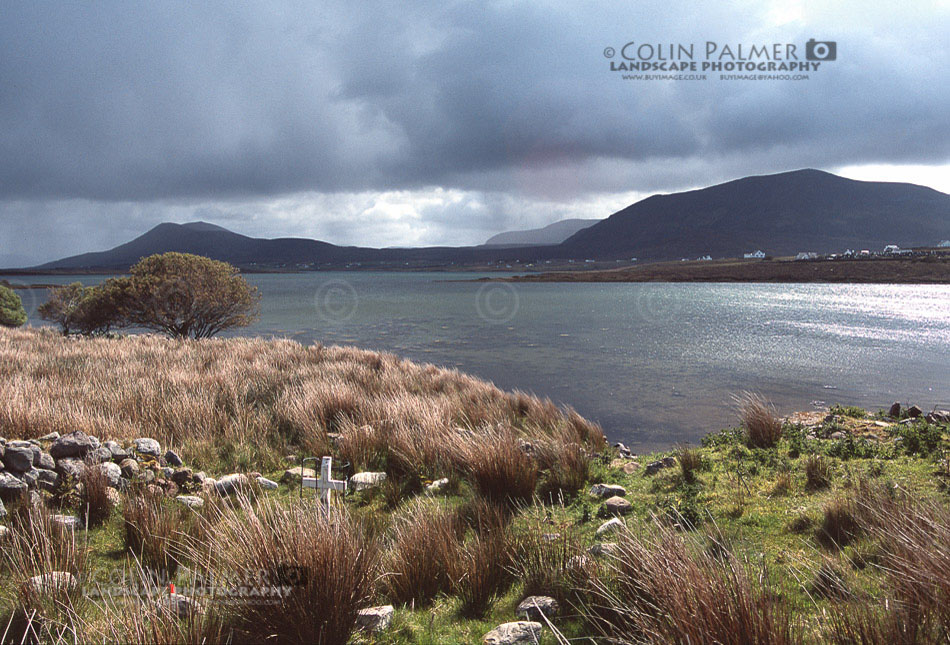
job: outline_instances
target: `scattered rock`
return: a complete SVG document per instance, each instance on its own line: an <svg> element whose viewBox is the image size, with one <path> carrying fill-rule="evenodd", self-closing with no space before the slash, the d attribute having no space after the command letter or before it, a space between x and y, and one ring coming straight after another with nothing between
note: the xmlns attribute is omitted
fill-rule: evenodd
<svg viewBox="0 0 950 645"><path fill-rule="evenodd" d="M559 604L555 599L547 596L530 596L521 601L516 610L516 615L531 621L541 621L546 617L550 619L556 616L559 611Z"/></svg>
<svg viewBox="0 0 950 645"><path fill-rule="evenodd" d="M5 447L2 459L4 465L8 470L21 473L26 472L33 468L34 460L34 446L28 442L24 441L11 441Z"/></svg>
<svg viewBox="0 0 950 645"><path fill-rule="evenodd" d="M950 423L950 411L944 410L935 410L926 416L926 420L930 423L936 424L941 423Z"/></svg>
<svg viewBox="0 0 950 645"><path fill-rule="evenodd" d="M596 557L612 556L618 554L618 547L616 543L598 543L591 546L588 552L592 555Z"/></svg>
<svg viewBox="0 0 950 645"><path fill-rule="evenodd" d="M609 513L617 515L625 515L632 511L632 504L624 498L618 496L614 496L606 500L605 507Z"/></svg>
<svg viewBox="0 0 950 645"><path fill-rule="evenodd" d="M62 476L77 479L81 476L85 468L85 464L82 460L74 458L63 458L56 461L56 471Z"/></svg>
<svg viewBox="0 0 950 645"><path fill-rule="evenodd" d="M257 476L256 480L260 487L265 490L274 490L278 488L279 484L262 476Z"/></svg>
<svg viewBox="0 0 950 645"><path fill-rule="evenodd" d="M175 593L161 598L156 602L160 611L168 611L177 618L187 618L200 612L200 606L193 598L180 594Z"/></svg>
<svg viewBox="0 0 950 645"><path fill-rule="evenodd" d="M888 412L888 416L892 418L899 418L901 413L901 404L898 402L894 402L890 408Z"/></svg>
<svg viewBox="0 0 950 645"><path fill-rule="evenodd" d="M112 441L105 441L102 446L110 451L112 459L120 462L125 459L131 456L131 452L123 447L118 442Z"/></svg>
<svg viewBox="0 0 950 645"><path fill-rule="evenodd" d="M204 493L209 494L216 492L216 485L217 483L215 479L210 477L206 477L201 483L202 490Z"/></svg>
<svg viewBox="0 0 950 645"><path fill-rule="evenodd" d="M426 486L427 491L432 492L437 492L448 486L449 482L449 478L442 478L432 482Z"/></svg>
<svg viewBox="0 0 950 645"><path fill-rule="evenodd" d="M200 484L204 482L207 477L206 473L203 471L199 471L193 475L193 479L196 483Z"/></svg>
<svg viewBox="0 0 950 645"><path fill-rule="evenodd" d="M305 468L300 466L296 466L285 471L281 479L282 482L287 483L299 483L302 477L307 477L312 478L316 476L315 470L310 468Z"/></svg>
<svg viewBox="0 0 950 645"><path fill-rule="evenodd" d="M44 469L37 469L37 487L43 490L52 491L56 488L59 480L59 476L55 471Z"/></svg>
<svg viewBox="0 0 950 645"><path fill-rule="evenodd" d="M157 440L150 438L138 438L133 441L133 446L136 451L141 454L151 456L157 459L161 454L161 446Z"/></svg>
<svg viewBox="0 0 950 645"><path fill-rule="evenodd" d="M197 496L185 495L178 495L175 499L189 508L198 509L202 508L204 504L203 498Z"/></svg>
<svg viewBox="0 0 950 645"><path fill-rule="evenodd" d="M163 488L156 484L148 484L146 487L146 492L149 496L154 497L162 497L166 494Z"/></svg>
<svg viewBox="0 0 950 645"><path fill-rule="evenodd" d="M99 468L108 481L109 486L112 488L119 488L123 473L120 466L110 461L99 464Z"/></svg>
<svg viewBox="0 0 950 645"><path fill-rule="evenodd" d="M49 594L67 592L73 589L78 585L78 581L71 573L63 571L54 571L29 578L24 584L22 590L25 595L34 595Z"/></svg>
<svg viewBox="0 0 950 645"><path fill-rule="evenodd" d="M98 464L111 461L113 457L111 451L104 446L98 446L89 452L85 458L86 461Z"/></svg>
<svg viewBox="0 0 950 645"><path fill-rule="evenodd" d="M181 467L183 464L183 462L178 454L171 450L165 452L164 458L167 464L173 467Z"/></svg>
<svg viewBox="0 0 950 645"><path fill-rule="evenodd" d="M379 606L358 610L356 622L358 628L362 630L375 633L385 630L391 625L394 614L394 607L390 605Z"/></svg>
<svg viewBox="0 0 950 645"><path fill-rule="evenodd" d="M232 474L222 477L213 484L215 492L219 495L224 496L233 495L248 485L248 479L246 475L242 474Z"/></svg>
<svg viewBox="0 0 950 645"><path fill-rule="evenodd" d="M60 437L60 433L53 431L55 432L48 433L38 438L38 441L45 442L50 442L54 441Z"/></svg>
<svg viewBox="0 0 950 645"><path fill-rule="evenodd" d="M618 531L624 528L624 522L619 518L615 517L603 523L595 532L595 536L600 536Z"/></svg>
<svg viewBox="0 0 950 645"><path fill-rule="evenodd" d="M74 432L61 436L54 441L50 447L49 452L55 460L59 460L65 458L83 458L89 451L98 447L98 440L85 434L83 431L74 431Z"/></svg>
<svg viewBox="0 0 950 645"><path fill-rule="evenodd" d="M193 474L190 468L177 468L170 476L171 481L180 487L192 480Z"/></svg>
<svg viewBox="0 0 950 645"><path fill-rule="evenodd" d="M132 479L139 474L140 470L138 462L134 459L130 458L126 458L121 461L119 465L122 475L128 479Z"/></svg>
<svg viewBox="0 0 950 645"><path fill-rule="evenodd" d="M493 629L484 636L482 641L484 645L498 645L533 644L539 643L542 629L542 623L526 621L517 621L500 625Z"/></svg>
<svg viewBox="0 0 950 645"><path fill-rule="evenodd" d="M0 472L0 501L12 502L21 499L27 494L28 486L26 483L15 477L11 474L6 472Z"/></svg>
<svg viewBox="0 0 950 645"><path fill-rule="evenodd" d="M10 534L10 529L6 526L0 525L0 543L4 542L8 538ZM4 512L5 515L5 509Z"/></svg>
<svg viewBox="0 0 950 645"><path fill-rule="evenodd" d="M40 451L34 460L34 466L40 469L51 470L55 470L55 461L49 453Z"/></svg>
<svg viewBox="0 0 950 645"><path fill-rule="evenodd" d="M350 477L350 486L355 490L360 490L374 487L383 483L387 478L386 472L361 472Z"/></svg>
<svg viewBox="0 0 950 645"><path fill-rule="evenodd" d="M595 497L606 498L618 496L622 497L626 495L626 491L624 487L612 484L599 483L592 486L590 490L590 495Z"/></svg>
<svg viewBox="0 0 950 645"><path fill-rule="evenodd" d="M837 440L844 439L846 435L843 431L836 431L829 436L829 438L833 440Z"/></svg>
<svg viewBox="0 0 950 645"><path fill-rule="evenodd" d="M906 409L907 416L915 419L921 416L922 412L921 408L916 405L913 405Z"/></svg>
<svg viewBox="0 0 950 645"><path fill-rule="evenodd" d="M647 465L645 471L645 475L650 476L655 474L663 469L675 466L676 462L675 458L671 457L667 457L653 462Z"/></svg>
<svg viewBox="0 0 950 645"><path fill-rule="evenodd" d="M631 450L622 443L617 442L614 446L618 451L619 454L623 457L631 457L636 455Z"/></svg>

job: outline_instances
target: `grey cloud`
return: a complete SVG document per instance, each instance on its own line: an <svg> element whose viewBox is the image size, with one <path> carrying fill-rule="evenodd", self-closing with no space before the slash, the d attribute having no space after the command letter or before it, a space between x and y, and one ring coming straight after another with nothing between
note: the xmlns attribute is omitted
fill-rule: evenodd
<svg viewBox="0 0 950 645"><path fill-rule="evenodd" d="M546 224L560 216L605 216L584 211L606 194L679 190L745 175L807 166L827 168L864 163L947 163L950 159L950 7L935 0L906 7L883 2L803 4L804 19L774 25L773 12L795 10L796 2L708 4L668 1L561 3L505 2L273 2L242 6L223 1L150 3L123 1L41 3L11 0L0 5L0 220L0 253L21 253L8 236L33 231L50 237L35 253L73 252L122 241L159 221L205 218L257 235L309 234L344 243L473 243L505 227ZM633 82L608 72L602 49L628 42L802 42L812 37L838 40L839 57L804 82ZM427 194L439 187L465 193L459 203L422 202L402 216L372 210L371 195L399 191Z"/></svg>

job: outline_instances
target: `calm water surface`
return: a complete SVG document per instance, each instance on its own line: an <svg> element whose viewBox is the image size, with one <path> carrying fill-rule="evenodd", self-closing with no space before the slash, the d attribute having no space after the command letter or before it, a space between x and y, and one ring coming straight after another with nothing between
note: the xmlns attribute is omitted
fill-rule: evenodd
<svg viewBox="0 0 950 645"><path fill-rule="evenodd" d="M922 407L950 407L950 286L887 285L649 284L509 284L469 282L474 274L325 272L247 276L263 293L261 321L241 334L290 337L305 342L341 343L394 352L415 360L455 367L490 380L505 389L522 389L569 405L603 425L611 437L641 451L699 439L705 432L734 423L730 395L747 389L762 392L784 412L839 402L877 408L897 400L917 402ZM99 282L101 277L7 278L12 282ZM34 323L36 306L45 300L45 291L20 291Z"/></svg>

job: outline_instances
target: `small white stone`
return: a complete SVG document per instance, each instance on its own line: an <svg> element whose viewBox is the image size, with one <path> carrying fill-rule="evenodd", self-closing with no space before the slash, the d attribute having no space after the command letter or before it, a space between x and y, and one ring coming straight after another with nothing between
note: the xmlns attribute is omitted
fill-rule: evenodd
<svg viewBox="0 0 950 645"><path fill-rule="evenodd" d="M350 485L354 490L358 490L375 487L383 483L387 478L386 472L362 472L353 475L350 479Z"/></svg>
<svg viewBox="0 0 950 645"><path fill-rule="evenodd" d="M359 610L357 616L357 625L359 629L371 632L379 632L385 630L391 625L394 614L394 607L391 605L386 605Z"/></svg>
<svg viewBox="0 0 950 645"><path fill-rule="evenodd" d="M262 489L269 490L275 490L279 487L278 483L268 479L262 476L259 476L255 479Z"/></svg>
<svg viewBox="0 0 950 645"><path fill-rule="evenodd" d="M498 626L486 634L483 638L484 645L505 645L528 644L536 645L540 640L542 626L539 622L523 621L504 623Z"/></svg>
<svg viewBox="0 0 950 645"><path fill-rule="evenodd" d="M426 489L431 492L438 492L449 484L449 478L441 478L427 485Z"/></svg>
<svg viewBox="0 0 950 645"><path fill-rule="evenodd" d="M615 517L605 522L595 531L595 535L599 536L618 531L624 528L624 524L621 519Z"/></svg>
<svg viewBox="0 0 950 645"><path fill-rule="evenodd" d="M204 503L203 498L197 496L185 495L176 495L176 500L185 505L191 508L197 509L203 507Z"/></svg>

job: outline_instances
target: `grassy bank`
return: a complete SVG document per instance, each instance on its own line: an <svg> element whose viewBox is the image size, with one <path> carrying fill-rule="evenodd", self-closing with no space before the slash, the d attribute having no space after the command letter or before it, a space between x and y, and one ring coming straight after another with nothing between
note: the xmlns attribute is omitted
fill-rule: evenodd
<svg viewBox="0 0 950 645"><path fill-rule="evenodd" d="M182 470L150 457L139 460L144 474L132 474L111 494L90 461L79 480L41 494L41 505L7 504L0 608L7 639L19 642L28 624L46 640L69 642L185 642L478 643L493 626L517 619L516 607L528 595L550 596L561 608L541 630L541 642L791 642L884 643L945 642L950 632L950 470L947 423L847 408L781 420L761 401L745 399L735 428L709 434L702 445L635 457L606 445L598 428L574 414L524 394L506 393L472 377L369 352L264 340L170 341L149 337L75 340L29 330L0 332L0 435L9 440L80 430L127 446L137 437L153 437L179 453L187 465L215 476L256 471L280 481L299 453L333 454L341 475L368 470L387 473L385 483L342 496L328 517L291 479L272 490L252 478L232 496L184 479L180 491L202 500L202 507L187 507L156 482ZM396 607L392 625L376 633L356 629L357 610L387 603ZM25 590L24 581L52 570L72 573L75 585ZM62 530L52 514L78 514L89 529ZM169 612L167 582L193 602ZM279 601L246 590L279 589ZM592 485L617 486L592 495Z"/></svg>

